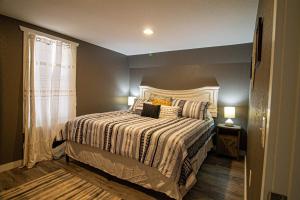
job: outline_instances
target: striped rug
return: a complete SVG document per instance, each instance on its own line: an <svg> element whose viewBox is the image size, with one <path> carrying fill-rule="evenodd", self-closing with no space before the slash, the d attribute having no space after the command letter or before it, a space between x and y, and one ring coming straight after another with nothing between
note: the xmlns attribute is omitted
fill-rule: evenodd
<svg viewBox="0 0 300 200"><path fill-rule="evenodd" d="M41 177L32 181L26 183L14 188L1 192L0 193L0 200L13 199L26 199L35 200L64 199L74 199L86 200L90 199L107 200L119 200L122 199L80 178L69 173L62 169L56 171Z"/></svg>

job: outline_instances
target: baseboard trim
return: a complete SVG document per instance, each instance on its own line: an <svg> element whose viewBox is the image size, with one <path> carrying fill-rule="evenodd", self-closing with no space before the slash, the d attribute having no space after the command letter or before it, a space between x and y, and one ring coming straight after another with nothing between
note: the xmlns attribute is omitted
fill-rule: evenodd
<svg viewBox="0 0 300 200"><path fill-rule="evenodd" d="M22 166L22 160L18 160L16 161L12 161L14 162L7 163L0 165L0 173L6 171Z"/></svg>

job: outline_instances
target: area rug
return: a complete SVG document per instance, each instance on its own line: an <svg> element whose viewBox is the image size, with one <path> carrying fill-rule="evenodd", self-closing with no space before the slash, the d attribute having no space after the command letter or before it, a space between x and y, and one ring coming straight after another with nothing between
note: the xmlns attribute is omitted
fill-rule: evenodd
<svg viewBox="0 0 300 200"><path fill-rule="evenodd" d="M103 189L88 182L76 176L69 173L62 169L56 171L41 177L32 181L26 183L14 188L4 191L0 192L0 200L13 199L27 199L31 200L54 199L60 199L62 200L69 199L76 200L74 199L87 200L91 199L106 200L119 200L122 199L108 192Z"/></svg>

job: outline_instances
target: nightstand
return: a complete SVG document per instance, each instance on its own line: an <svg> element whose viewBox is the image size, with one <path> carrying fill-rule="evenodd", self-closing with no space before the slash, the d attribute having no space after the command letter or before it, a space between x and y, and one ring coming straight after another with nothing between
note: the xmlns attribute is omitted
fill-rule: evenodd
<svg viewBox="0 0 300 200"><path fill-rule="evenodd" d="M240 139L241 131L241 127L236 125L235 125L231 127L224 124L218 124L217 127L217 144L216 146L217 154L227 155L228 156L235 157L238 159L239 159Z"/></svg>

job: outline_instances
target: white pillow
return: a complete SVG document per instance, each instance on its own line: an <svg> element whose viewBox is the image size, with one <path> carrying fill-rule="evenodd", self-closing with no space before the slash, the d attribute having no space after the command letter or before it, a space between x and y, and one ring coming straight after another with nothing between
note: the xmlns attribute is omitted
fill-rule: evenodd
<svg viewBox="0 0 300 200"><path fill-rule="evenodd" d="M150 103L152 102L148 102L148 99L138 98L136 99L135 100L135 101L132 107L131 106L131 110L134 114L138 114L140 115L143 109L143 103Z"/></svg>
<svg viewBox="0 0 300 200"><path fill-rule="evenodd" d="M161 105L159 118L177 119L178 117L178 113L180 108L177 106L169 106Z"/></svg>

